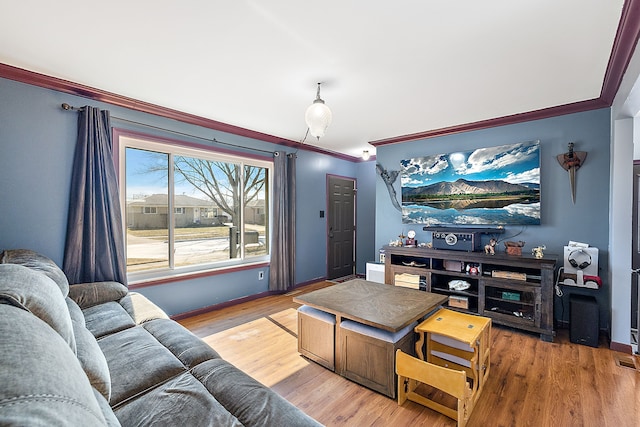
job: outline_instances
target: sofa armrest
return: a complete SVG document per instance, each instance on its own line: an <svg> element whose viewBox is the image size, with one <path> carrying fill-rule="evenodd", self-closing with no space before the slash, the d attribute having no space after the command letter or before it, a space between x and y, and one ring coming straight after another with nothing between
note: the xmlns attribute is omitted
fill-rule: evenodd
<svg viewBox="0 0 640 427"><path fill-rule="evenodd" d="M76 284L69 286L69 297L72 299L83 309L104 303L114 301L118 301L128 294L128 288L119 282L109 281L103 282L96 282Z"/></svg>

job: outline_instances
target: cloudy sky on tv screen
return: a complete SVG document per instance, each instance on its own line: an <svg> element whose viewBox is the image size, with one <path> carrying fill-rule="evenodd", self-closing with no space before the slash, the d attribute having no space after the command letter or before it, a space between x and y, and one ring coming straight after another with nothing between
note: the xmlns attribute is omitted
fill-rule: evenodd
<svg viewBox="0 0 640 427"><path fill-rule="evenodd" d="M403 224L444 225L540 225L540 141L532 141L478 149L466 152L455 152L401 160L402 220Z"/></svg>

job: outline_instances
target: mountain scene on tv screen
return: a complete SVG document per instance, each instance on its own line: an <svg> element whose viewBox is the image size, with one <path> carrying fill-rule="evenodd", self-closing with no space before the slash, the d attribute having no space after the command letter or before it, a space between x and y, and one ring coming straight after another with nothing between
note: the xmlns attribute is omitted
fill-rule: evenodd
<svg viewBox="0 0 640 427"><path fill-rule="evenodd" d="M447 225L540 225L540 172L539 141L477 149L473 151L442 154L409 159L401 161L402 201L402 219L404 224Z"/></svg>

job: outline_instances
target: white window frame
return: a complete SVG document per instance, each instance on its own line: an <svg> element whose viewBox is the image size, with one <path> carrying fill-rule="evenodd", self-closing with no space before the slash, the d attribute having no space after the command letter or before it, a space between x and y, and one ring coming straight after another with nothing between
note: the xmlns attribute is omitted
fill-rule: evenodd
<svg viewBox="0 0 640 427"><path fill-rule="evenodd" d="M268 170L267 194L269 195L269 206L264 207L269 211L267 236L272 236L272 215L273 161L266 160L261 156L245 156L225 151L218 151L213 148L181 141L171 140L150 135L133 135L126 131L114 132L114 145L117 149L117 160L122 217L126 219L126 148L134 148L169 154L170 160L169 167L173 165L173 155L196 157L208 160L221 161L237 164L243 172L245 165L261 167ZM128 282L132 284L216 271L254 265L263 265L270 262L271 245L269 241L268 246L269 250L267 254L246 256L244 245L240 245L240 254L239 258L182 267L176 267L171 260L169 267L145 271L127 273ZM169 173L168 187L169 197L169 224L175 224L174 191L173 173ZM174 226L169 226L169 254L174 253ZM245 231L244 213L240 220L239 228ZM123 232L126 237L127 225L123 220ZM125 243L125 256L127 248Z"/></svg>

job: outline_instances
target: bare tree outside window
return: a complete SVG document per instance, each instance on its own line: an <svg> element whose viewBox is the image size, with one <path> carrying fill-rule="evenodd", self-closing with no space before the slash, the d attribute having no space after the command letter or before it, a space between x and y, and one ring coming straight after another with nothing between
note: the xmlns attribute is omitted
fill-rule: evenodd
<svg viewBox="0 0 640 427"><path fill-rule="evenodd" d="M238 226L240 220L237 200L240 200L240 186L239 165L228 163L181 156L176 156L174 160L174 165L176 173L176 184L180 181L189 183L195 189L209 199L231 218L231 222L234 226Z"/></svg>

